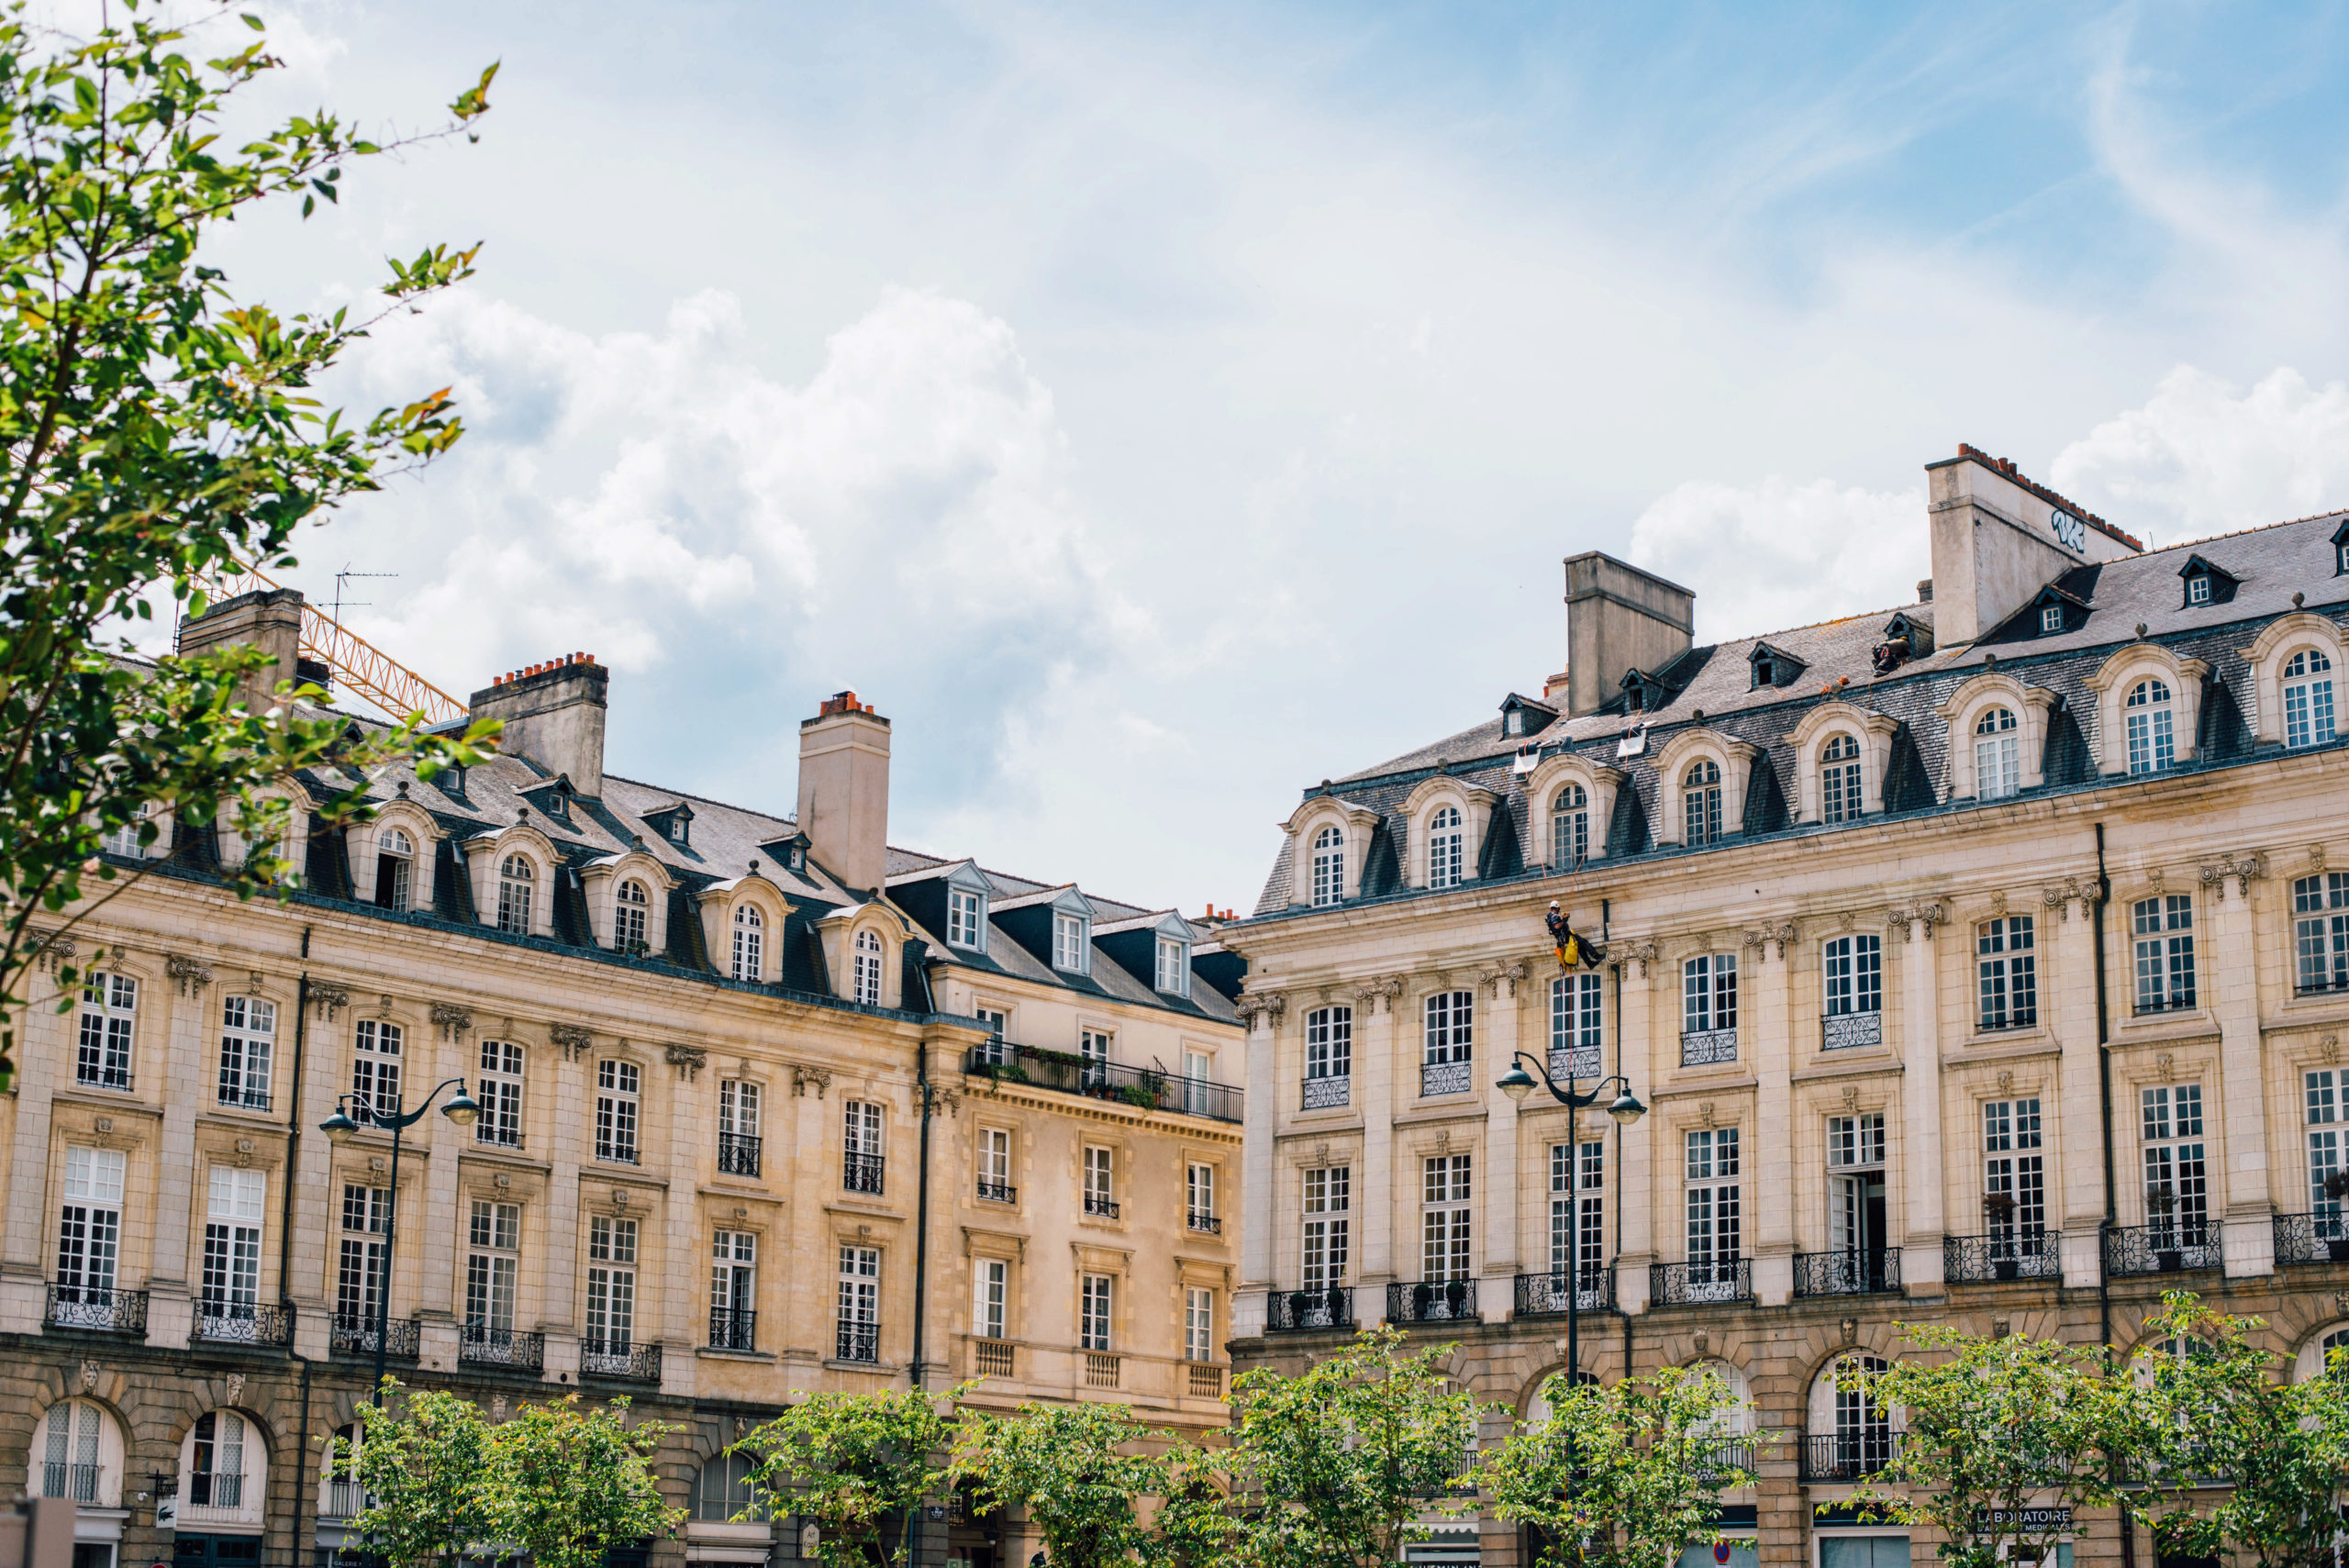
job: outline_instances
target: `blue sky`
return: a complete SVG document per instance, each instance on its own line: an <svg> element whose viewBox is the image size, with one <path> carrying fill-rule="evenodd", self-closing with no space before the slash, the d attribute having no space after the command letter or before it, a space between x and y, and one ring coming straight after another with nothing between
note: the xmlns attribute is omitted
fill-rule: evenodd
<svg viewBox="0 0 2349 1568"><path fill-rule="evenodd" d="M486 241L480 276L457 297L380 332L337 391L362 406L453 384L474 432L444 466L351 509L302 548L313 588L339 565L400 574L363 584L353 625L461 695L502 669L583 648L615 666L610 767L629 775L787 809L799 719L825 691L852 685L896 721L896 840L1145 903L1251 905L1297 789L1471 724L1564 662L1559 560L1590 547L1623 553L1696 588L1701 634L1749 633L1904 602L1926 569L1921 466L1970 439L2160 541L2349 504L2349 260L2343 251L2348 25L2335 6L1614 6L552 5L314 0L265 9L287 61L281 98L417 124L491 58L504 64L483 139L351 171L339 212L243 223L217 250L238 282L288 306L359 297L394 254L438 239Z"/></svg>

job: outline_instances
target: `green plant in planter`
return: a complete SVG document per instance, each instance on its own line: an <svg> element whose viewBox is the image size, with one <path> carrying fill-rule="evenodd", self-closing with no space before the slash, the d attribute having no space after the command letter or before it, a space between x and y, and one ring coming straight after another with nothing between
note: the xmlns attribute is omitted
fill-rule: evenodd
<svg viewBox="0 0 2349 1568"><path fill-rule="evenodd" d="M1136 1107L1146 1111L1157 1108L1159 1102L1158 1093L1145 1084L1136 1084L1124 1086L1119 1093L1119 1097Z"/></svg>
<svg viewBox="0 0 2349 1568"><path fill-rule="evenodd" d="M1455 1280L1447 1284L1445 1293L1448 1308L1456 1316L1464 1307L1467 1291L1466 1283Z"/></svg>
<svg viewBox="0 0 2349 1568"><path fill-rule="evenodd" d="M1291 1292L1288 1299L1294 1322L1301 1325L1306 1318L1311 1298L1307 1292L1301 1291Z"/></svg>
<svg viewBox="0 0 2349 1568"><path fill-rule="evenodd" d="M1428 1312L1433 1301L1433 1291L1431 1286L1424 1282L1414 1285L1411 1295L1413 1309L1416 1316L1424 1317Z"/></svg>

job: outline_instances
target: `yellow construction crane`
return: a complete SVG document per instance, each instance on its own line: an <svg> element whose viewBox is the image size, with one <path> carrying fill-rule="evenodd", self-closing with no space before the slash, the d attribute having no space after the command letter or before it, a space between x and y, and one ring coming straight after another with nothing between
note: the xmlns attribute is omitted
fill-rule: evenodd
<svg viewBox="0 0 2349 1568"><path fill-rule="evenodd" d="M432 724L464 718L467 707L306 601L302 607L298 640L298 654L328 665L340 684L395 720L420 710ZM284 586L252 567L239 564L234 572L208 576L204 584L214 604L239 595Z"/></svg>

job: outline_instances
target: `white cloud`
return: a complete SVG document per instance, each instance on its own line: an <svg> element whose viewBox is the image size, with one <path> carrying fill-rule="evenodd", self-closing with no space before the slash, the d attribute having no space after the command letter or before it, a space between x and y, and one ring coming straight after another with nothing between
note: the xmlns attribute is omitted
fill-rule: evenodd
<svg viewBox="0 0 2349 1568"><path fill-rule="evenodd" d="M1753 485L1685 483L1650 505L1632 526L1628 553L1631 562L1695 591L1698 639L1702 643L1771 631L1914 602L1916 582L1931 573L1923 491L1879 492L1840 486L1826 478L1800 484L1773 475Z"/></svg>
<svg viewBox="0 0 2349 1568"><path fill-rule="evenodd" d="M2051 484L2154 544L2270 523L2349 504L2349 388L2338 380L2316 388L2296 369L2280 366L2246 391L2189 364L2167 373L2146 403L2103 422L2063 450L2051 466Z"/></svg>

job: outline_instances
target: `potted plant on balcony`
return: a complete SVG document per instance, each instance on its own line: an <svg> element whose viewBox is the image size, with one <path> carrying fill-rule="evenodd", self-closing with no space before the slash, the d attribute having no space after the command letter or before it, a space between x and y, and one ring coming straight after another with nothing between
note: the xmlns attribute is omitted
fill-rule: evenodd
<svg viewBox="0 0 2349 1568"><path fill-rule="evenodd" d="M1445 1298L1450 1316L1456 1319L1461 1315L1467 1293L1466 1282L1455 1279L1445 1285Z"/></svg>
<svg viewBox="0 0 2349 1568"><path fill-rule="evenodd" d="M1993 1253L1992 1263L1994 1277L2003 1282L2019 1278L2021 1262L2012 1228L2017 1205L2012 1197L2003 1193L1991 1193L1984 1197L1982 1205L1991 1237Z"/></svg>
<svg viewBox="0 0 2349 1568"><path fill-rule="evenodd" d="M1293 1328L1304 1328L1311 1296L1304 1290L1291 1292L1288 1297Z"/></svg>
<svg viewBox="0 0 2349 1568"><path fill-rule="evenodd" d="M2159 1183L2148 1188L2148 1208L2154 1220L2154 1229L2163 1245L2156 1247L2154 1253L2155 1270L2162 1273L2179 1272L2183 1267L2183 1251L2176 1228L2169 1222L2175 1202L2174 1189L2168 1183Z"/></svg>
<svg viewBox="0 0 2349 1568"><path fill-rule="evenodd" d="M2328 1257L2334 1262L2349 1261L2349 1234L2344 1234L2341 1215L2337 1212L2320 1218L2320 1223L2327 1234ZM2326 1174L2323 1184L2323 1190L2327 1197L2336 1204L2349 1197L2349 1171L2337 1170Z"/></svg>
<svg viewBox="0 0 2349 1568"><path fill-rule="evenodd" d="M1433 1289L1428 1283L1422 1282L1413 1285L1411 1295L1412 1313L1414 1320L1424 1320L1429 1318L1433 1297Z"/></svg>
<svg viewBox="0 0 2349 1568"><path fill-rule="evenodd" d="M1343 1325L1347 1319L1350 1304L1349 1294L1346 1288L1341 1285L1333 1285L1328 1290L1327 1298L1330 1322L1333 1327Z"/></svg>

